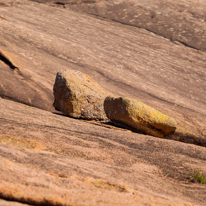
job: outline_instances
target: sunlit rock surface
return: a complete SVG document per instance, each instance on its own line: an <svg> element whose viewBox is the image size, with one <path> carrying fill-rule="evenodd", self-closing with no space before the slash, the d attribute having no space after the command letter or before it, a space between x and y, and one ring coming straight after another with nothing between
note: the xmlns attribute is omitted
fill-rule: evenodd
<svg viewBox="0 0 206 206"><path fill-rule="evenodd" d="M205 27L205 1L107 1L100 1L96 3L72 4L39 3L34 1L18 0L2 0L0 4L0 50L8 53L13 59L13 66L18 64L17 68L12 69L12 65L0 56L0 97L0 140L0 205L4 205L5 200L7 205L44 205L138 205L205 205L206 193L205 185L199 184L190 176L196 169L206 176L205 163L206 152L205 148L206 144L206 83L206 61L204 37ZM54 110L53 86L55 81L56 73L68 69L77 70L90 76L103 88L117 96L124 96L138 100L177 120L177 128L175 133L163 139L137 133L115 126L111 123L105 124L94 121L89 123L85 121L66 117L61 113ZM129 23L137 14L136 21ZM122 13L127 12L128 18Z"/></svg>
<svg viewBox="0 0 206 206"><path fill-rule="evenodd" d="M123 126L125 125L132 128L137 131L150 135L157 137L165 137L165 136L173 134L175 132L177 124L175 120L164 114L158 111L153 108L148 106L143 103L133 99L129 98L120 97L116 98L109 96L105 99L104 103L104 107L107 117L113 122L119 123Z"/></svg>
<svg viewBox="0 0 206 206"><path fill-rule="evenodd" d="M53 104L56 110L62 111L63 114L73 117L77 118L81 118L89 120L107 120L107 118L104 109L104 101L109 92L100 87L98 83L94 81L91 77L79 71L71 70L67 70L65 71L57 73L55 83L53 88L55 101L54 99L54 104Z"/></svg>

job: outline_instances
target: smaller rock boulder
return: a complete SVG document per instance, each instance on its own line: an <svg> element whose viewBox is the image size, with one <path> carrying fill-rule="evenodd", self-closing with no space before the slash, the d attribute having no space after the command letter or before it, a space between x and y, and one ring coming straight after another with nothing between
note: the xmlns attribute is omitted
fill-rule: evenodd
<svg viewBox="0 0 206 206"><path fill-rule="evenodd" d="M148 106L143 103L133 99L127 98L121 98L123 97L116 98L108 96L106 98L104 102L104 106L105 112L108 118L113 122L118 124L122 126L124 125L139 132L157 137L164 137L171 134L175 132L177 123L174 119L169 117L170 116L165 115L151 107Z"/></svg>
<svg viewBox="0 0 206 206"><path fill-rule="evenodd" d="M105 97L110 93L100 87L100 85L96 82L89 76L79 71L71 70L65 70L67 71L57 73L55 83L53 88L54 96L55 100L53 105L56 109L69 116L77 118L81 118L89 120L107 120L106 114L105 114L103 105Z"/></svg>

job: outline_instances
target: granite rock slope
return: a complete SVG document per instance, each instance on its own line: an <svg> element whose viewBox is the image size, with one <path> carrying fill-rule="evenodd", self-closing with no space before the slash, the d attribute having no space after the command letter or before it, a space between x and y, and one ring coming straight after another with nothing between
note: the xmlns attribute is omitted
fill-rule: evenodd
<svg viewBox="0 0 206 206"><path fill-rule="evenodd" d="M120 0L112 0L110 1L103 1L99 3L93 4L81 4L76 5L64 4L68 7L75 10L80 11L104 18L109 20L113 20L124 24L146 29L158 35L165 37L178 44L183 44L190 47L200 50L206 51L206 42L205 38L206 34L206 25L205 27L206 14L205 9L206 5L205 1L199 0L200 1L192 0L189 1L185 0L174 1L164 0ZM44 3L44 0L40 1Z"/></svg>
<svg viewBox="0 0 206 206"><path fill-rule="evenodd" d="M11 200L32 205L129 205L146 205L150 204L157 205L204 205L206 194L205 185L201 185L193 182L190 175L196 167L204 176L206 173L205 166L206 149L195 145L182 143L181 142L157 138L150 136L134 133L106 125L95 125L84 121L66 117L63 115L57 115L43 110L0 98L0 126L1 130L0 139L0 199Z"/></svg>
<svg viewBox="0 0 206 206"><path fill-rule="evenodd" d="M33 5L36 3L29 0L1 0L0 5L0 7L5 7L12 6L23 5L21 4L26 5Z"/></svg>
<svg viewBox="0 0 206 206"><path fill-rule="evenodd" d="M52 90L57 71L69 68L81 71L89 75L104 88L120 96L128 96L143 101L147 104L169 115L177 117L178 120L195 132L204 130L202 122L205 115L205 57L204 53L179 45L174 44L169 41L144 30L98 19L85 14L81 14L70 10L40 5L31 6L26 5L15 7L1 7L1 13L6 19L1 21L1 49L9 48L11 53L15 54L22 63L27 64L21 68L22 72L26 72L39 83L40 82L48 89L48 93L53 99ZM0 84L4 86L4 79L3 77ZM49 100L50 107L51 109L53 101ZM22 77L21 82L26 82ZM4 68L3 72L8 72ZM192 120L194 124L189 124Z"/></svg>
<svg viewBox="0 0 206 206"><path fill-rule="evenodd" d="M11 200L31 205L55 204L86 205L117 205L121 203L125 205L145 205L149 204L158 205L205 205L205 186L193 182L190 175L195 168L206 176L205 168L206 124L205 68L206 56L204 52L174 42L141 28L124 23L124 24L90 14L72 10L71 5L65 9L62 5L56 7L45 5L32 1L14 4L9 0L10 4L0 6L0 28L0 51L7 51L18 63L18 69L13 69L4 61L0 60L0 86L1 96L15 101L10 101L0 98L0 133L1 180L0 198L11 205L15 204ZM56 73L68 69L80 71L89 75L105 89L119 96L127 96L143 102L176 119L178 124L176 132L165 139L161 139L136 133L108 124L85 122L67 117L53 110L53 96L52 91ZM184 6L197 9L196 16L205 3L201 1L184 1ZM198 30L200 25L204 32L204 15L199 15L199 24L193 24L193 28ZM174 7L167 7L175 10L180 5L177 1ZM147 4L148 1L140 1L150 8L153 4ZM161 1L163 6L172 1ZM173 27L178 29L179 25L174 22ZM183 17L188 19L186 13L182 12ZM99 7L99 11L103 11L103 7ZM159 6L156 11L162 11ZM192 3L197 6L191 7Z"/></svg>
<svg viewBox="0 0 206 206"><path fill-rule="evenodd" d="M28 68L32 69L35 68L33 64L30 64L26 61L17 55L11 50L11 53L6 47L1 47L0 54L0 70L1 68L0 96L9 99L29 105L30 105L46 110L55 111L52 106L51 101L53 101L53 97L52 94L41 78L38 78L26 69Z"/></svg>

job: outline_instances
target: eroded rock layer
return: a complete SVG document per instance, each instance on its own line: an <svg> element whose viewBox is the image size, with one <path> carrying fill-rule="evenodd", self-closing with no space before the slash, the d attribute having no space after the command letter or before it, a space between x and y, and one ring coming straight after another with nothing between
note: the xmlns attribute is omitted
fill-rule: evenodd
<svg viewBox="0 0 206 206"><path fill-rule="evenodd" d="M204 205L206 194L205 185L201 185L197 183L193 183L190 174L193 174L195 168L205 175L206 161L206 149L195 145L178 142L135 133L120 129L104 124L95 125L87 122L59 115L46 111L3 99L0 98L0 126L1 130L0 139L0 199L13 200L33 205L95 205L138 205L143 205L152 204L157 206L174 205L180 206L200 205ZM13 206L11 201L9 206Z"/></svg>
<svg viewBox="0 0 206 206"><path fill-rule="evenodd" d="M53 205L138 205L201 205L205 205L206 193L205 185L199 183L191 175L195 170L206 176L205 166L206 126L206 83L206 56L204 52L205 14L205 1L188 0L170 1L139 1L101 1L95 4L84 4L74 5L62 3L57 4L47 1L47 5L29 0L0 0L0 51L6 51L12 58L0 59L0 92L2 97L15 100L11 101L0 98L0 205ZM178 124L174 134L162 139L140 134L109 124L95 122L91 123L67 117L53 110L53 86L57 72L69 69L80 71L92 77L100 86L116 95L136 99L176 119Z"/></svg>

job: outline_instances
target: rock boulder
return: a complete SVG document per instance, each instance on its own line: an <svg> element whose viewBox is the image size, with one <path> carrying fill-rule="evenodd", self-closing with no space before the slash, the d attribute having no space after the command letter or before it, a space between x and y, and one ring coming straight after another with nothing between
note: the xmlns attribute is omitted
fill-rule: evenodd
<svg viewBox="0 0 206 206"><path fill-rule="evenodd" d="M108 96L105 100L104 105L105 112L108 118L112 121L121 125L126 125L126 126L143 133L154 136L159 137L163 137L170 134L174 133L176 128L176 121L168 116L161 113L153 108L148 106L143 103L133 99L127 98L121 98L123 97L116 98Z"/></svg>
<svg viewBox="0 0 206 206"><path fill-rule="evenodd" d="M53 88L55 100L53 106L54 104L55 109L61 111L65 114L77 118L81 118L91 120L93 119L98 120L107 120L106 115L104 111L104 107L103 106L105 97L110 93L100 87L100 85L96 82L89 76L79 71L69 70L71 71L65 70L67 71L57 73L56 80Z"/></svg>

